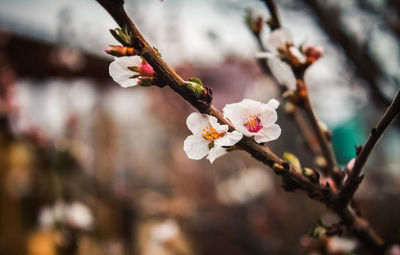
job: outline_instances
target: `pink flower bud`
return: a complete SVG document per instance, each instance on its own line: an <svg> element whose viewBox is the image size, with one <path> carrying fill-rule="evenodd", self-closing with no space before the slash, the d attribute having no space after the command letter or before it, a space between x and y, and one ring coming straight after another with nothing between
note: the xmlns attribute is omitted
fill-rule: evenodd
<svg viewBox="0 0 400 255"><path fill-rule="evenodd" d="M323 56L324 52L324 51L323 47L317 47L309 45L303 47L303 52L307 59L307 63L308 62L311 64L318 60L319 58Z"/></svg>
<svg viewBox="0 0 400 255"><path fill-rule="evenodd" d="M141 77L145 77L149 78L153 77L154 73L154 71L152 67L144 60L143 60L139 67L140 70L139 73Z"/></svg>
<svg viewBox="0 0 400 255"><path fill-rule="evenodd" d="M106 49L105 52L110 55L118 57L125 56L130 56L135 55L135 51L134 49L130 47L126 47L117 45L110 45L109 49Z"/></svg>
<svg viewBox="0 0 400 255"><path fill-rule="evenodd" d="M353 168L355 163L355 158L354 158L350 160L347 165L347 168L350 172Z"/></svg>

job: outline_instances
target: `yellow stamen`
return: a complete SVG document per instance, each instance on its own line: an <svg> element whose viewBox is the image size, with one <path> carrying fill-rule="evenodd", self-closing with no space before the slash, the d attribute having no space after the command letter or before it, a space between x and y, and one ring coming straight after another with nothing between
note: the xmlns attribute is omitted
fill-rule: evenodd
<svg viewBox="0 0 400 255"><path fill-rule="evenodd" d="M225 136L225 133L220 133L216 131L217 130L212 127L208 126L202 131L205 132L201 134L202 136L203 137L209 141L214 141L220 138Z"/></svg>

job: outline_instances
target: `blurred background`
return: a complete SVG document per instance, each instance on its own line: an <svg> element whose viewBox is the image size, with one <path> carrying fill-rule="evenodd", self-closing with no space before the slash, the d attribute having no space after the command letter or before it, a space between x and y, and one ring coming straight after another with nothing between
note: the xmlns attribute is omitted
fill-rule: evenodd
<svg viewBox="0 0 400 255"><path fill-rule="evenodd" d="M168 89L135 87L124 90L108 76L108 65L113 60L104 53L108 45L117 43L107 30L117 26L109 15L93 0L0 0L0 255L17 254L44 255L67 254L147 255L254 254L344 254L350 250L357 250L357 254L366 254L365 250L351 237L312 239L307 236L320 219L331 222L335 218L324 206L307 198L302 192L288 193L281 188L281 182L270 170L243 152L232 152L211 164L206 160L194 161L187 158L183 150L183 141L190 133L185 124L186 117L194 110ZM311 99L319 116L333 132L333 144L339 163L344 167L355 155L355 146L364 142L371 127L376 124L400 86L400 2L395 0L278 0L283 25L290 29L297 44L305 42L325 47L325 56L311 67L306 76L310 89ZM126 0L126 10L144 35L183 78L197 77L214 90L214 103L220 110L225 104L236 102L246 97L265 102L280 95L270 78L263 74L254 58L258 50L256 42L244 21L247 8L255 14L270 17L262 2L231 0ZM378 145L366 168L366 178L355 196L363 214L388 242L400 242L400 123L397 119ZM301 158L304 166L315 167L314 159L304 146L297 130L280 106L278 123L283 131L280 138L268 145L280 156L287 150ZM268 38L269 31L266 27L261 37Z"/></svg>

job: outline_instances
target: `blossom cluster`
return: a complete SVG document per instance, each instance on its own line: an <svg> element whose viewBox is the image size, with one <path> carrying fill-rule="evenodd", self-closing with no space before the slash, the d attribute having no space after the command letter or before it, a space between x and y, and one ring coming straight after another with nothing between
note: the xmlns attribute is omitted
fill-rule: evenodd
<svg viewBox="0 0 400 255"><path fill-rule="evenodd" d="M216 158L225 154L235 146L244 136L252 138L256 143L264 143L275 140L281 135L281 128L276 124L277 118L276 110L279 105L278 100L272 99L267 103L263 103L249 99L245 99L240 102L229 104L222 109L225 120L236 130L230 130L227 124L221 125L215 117L207 114L191 113L187 119L187 126L192 133L184 142L184 150L189 158L197 160L206 157L212 164ZM307 67L317 60L323 53L322 49L308 46L295 47L287 29L277 29L271 33L267 43L268 52L260 53L258 57L266 58L272 72L279 82L294 90L296 85L296 79L293 72L298 68ZM137 85L148 86L154 83L156 75L153 69L144 59L136 55L134 48L119 46L112 46L105 52L116 57L109 67L109 72L113 80L125 88ZM204 90L200 82L197 83L201 85L201 91Z"/></svg>
<svg viewBox="0 0 400 255"><path fill-rule="evenodd" d="M192 134L185 139L184 144L184 150L189 158L197 160L206 157L212 163L217 158L227 153L229 149L241 140L245 136L254 138L254 142L263 143L275 140L280 136L281 132L279 125L275 124L277 120L277 114L276 110L280 103L276 100L272 99L267 103L263 103L249 99L245 99L240 102L226 105L223 110L224 117L236 130L230 132L227 124L221 125L215 117L210 115L195 112L189 115L187 119L187 125ZM110 65L109 72L114 81L118 83L125 88L137 85L151 85L155 76L154 70L145 60L135 55L133 51L126 47L117 47L113 46L106 52L117 57ZM197 79L199 81L197 85L202 83Z"/></svg>

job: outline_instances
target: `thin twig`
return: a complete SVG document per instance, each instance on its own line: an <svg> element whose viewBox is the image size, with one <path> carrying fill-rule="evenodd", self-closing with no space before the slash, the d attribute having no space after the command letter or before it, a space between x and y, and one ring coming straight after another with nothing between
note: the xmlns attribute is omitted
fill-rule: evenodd
<svg viewBox="0 0 400 255"><path fill-rule="evenodd" d="M362 170L375 146L378 142L383 133L394 119L399 115L400 111L400 89L396 96L387 110L375 128L372 129L370 134L364 146L363 145L357 156L353 167L350 172L341 192L341 196L345 199L345 203L348 203L353 196L357 189L363 177L361 174Z"/></svg>
<svg viewBox="0 0 400 255"><path fill-rule="evenodd" d="M306 146L314 155L318 157L321 156L321 152L319 147L318 144L317 138L311 131L305 120L301 114L298 108L295 106L296 107L293 111L293 113L289 113L296 125L296 126L301 134L305 141Z"/></svg>
<svg viewBox="0 0 400 255"><path fill-rule="evenodd" d="M329 176L331 171L335 177L334 178L339 185L339 171L336 165L336 161L335 156L329 142L327 141L326 136L322 134L321 130L318 124L318 122L310 101L307 96L305 107L306 112L312 122L312 126L317 136L318 141L322 152L328 164L323 170L325 175ZM306 122L300 112L296 110L292 113L292 118L302 135L305 141L306 145L317 157L321 155L321 151L316 148L315 144L315 140L308 127L305 123ZM270 26L272 30L280 28L282 26L279 17L279 13L274 0L262 0L266 5L270 13L272 21L272 26ZM260 33L254 34L257 40L259 47L261 51L266 51L261 39ZM268 66L265 61L259 61L264 72L270 76L271 72ZM283 94L287 90L286 86L278 82L273 75L271 75ZM314 125L316 121L317 125Z"/></svg>
<svg viewBox="0 0 400 255"><path fill-rule="evenodd" d="M332 176L338 186L340 182L340 178L341 174L339 168L338 170L336 159L330 141L328 141L326 131L322 130L321 126L313 108L309 97L305 83L303 79L297 79L297 86L300 87L300 90L304 91L302 99L302 105L311 123L313 129L317 136L319 144L327 164L326 167L322 168L327 176Z"/></svg>
<svg viewBox="0 0 400 255"><path fill-rule="evenodd" d="M271 21L272 19L271 28L272 30L277 29L281 27L281 21L280 23L279 13L275 3L275 1L271 0L262 0L266 5L271 15Z"/></svg>
<svg viewBox="0 0 400 255"><path fill-rule="evenodd" d="M306 124L304 118L298 110L297 106L293 105L294 109L288 115L293 121L301 134L301 135L304 140L304 146L308 149L317 157L321 155L321 153L315 141L315 137L310 130ZM265 59L258 59L258 63L265 75L266 75L272 79L274 83L280 91L281 97L288 89L285 85L278 82L278 81L272 73ZM261 38L260 33L254 35L258 45L261 52L265 52L266 50ZM274 12L277 12L276 8Z"/></svg>

